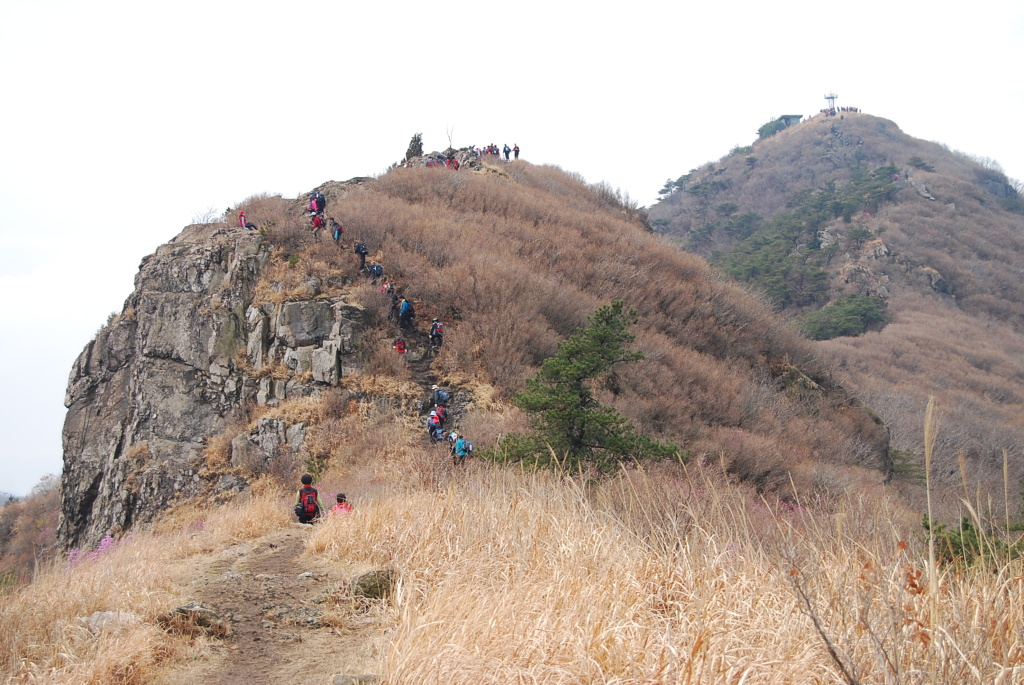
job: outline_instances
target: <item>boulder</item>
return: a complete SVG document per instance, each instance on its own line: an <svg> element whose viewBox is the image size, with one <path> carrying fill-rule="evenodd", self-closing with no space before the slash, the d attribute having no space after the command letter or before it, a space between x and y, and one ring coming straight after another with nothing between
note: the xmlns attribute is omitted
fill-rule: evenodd
<svg viewBox="0 0 1024 685"><path fill-rule="evenodd" d="M394 585L397 580L397 574L391 569L382 569L369 572L353 579L351 583L351 588L353 596L371 599L385 599L391 596L394 590Z"/></svg>
<svg viewBox="0 0 1024 685"><path fill-rule="evenodd" d="M278 313L276 337L289 347L296 348L309 345L319 345L330 335L334 322L334 312L330 303L322 301L283 302Z"/></svg>

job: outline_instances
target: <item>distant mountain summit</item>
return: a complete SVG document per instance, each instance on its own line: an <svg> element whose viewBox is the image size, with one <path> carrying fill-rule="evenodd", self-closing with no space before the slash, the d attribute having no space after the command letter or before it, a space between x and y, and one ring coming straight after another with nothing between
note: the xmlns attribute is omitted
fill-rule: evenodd
<svg viewBox="0 0 1024 685"><path fill-rule="evenodd" d="M1024 205L1019 182L1010 181L993 160L977 158L907 135L892 121L859 112L842 112L835 116L820 114L798 123L762 128L765 137L666 183L663 199L648 212L654 229L689 251L702 255L726 274L764 294L810 337L835 340L824 347L846 367L867 399L893 428L894 446L907 458L921 459L923 407L929 395L935 395L944 411L945 467L939 477L957 483L961 478L955 455L961 449L973 466L972 475L1001 492L1001 466L1005 449L1014 483L1024 474L1024 440L1015 425L1024 405L1018 382L1024 379L1024 356L1019 337L1024 330Z"/></svg>

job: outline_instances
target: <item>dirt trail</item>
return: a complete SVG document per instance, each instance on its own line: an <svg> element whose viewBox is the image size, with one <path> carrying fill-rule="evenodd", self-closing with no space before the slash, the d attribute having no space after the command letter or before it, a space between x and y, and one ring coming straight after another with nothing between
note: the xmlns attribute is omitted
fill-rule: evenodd
<svg viewBox="0 0 1024 685"><path fill-rule="evenodd" d="M186 588L190 598L210 608L231 624L231 634L223 640L215 640L211 657L181 670L160 682L179 683L203 682L212 685L252 685L256 683L329 683L333 674L375 673L381 632L379 623L348 598L344 589L356 572L304 555L304 544L312 528L297 523L256 540L238 544L207 560Z"/></svg>

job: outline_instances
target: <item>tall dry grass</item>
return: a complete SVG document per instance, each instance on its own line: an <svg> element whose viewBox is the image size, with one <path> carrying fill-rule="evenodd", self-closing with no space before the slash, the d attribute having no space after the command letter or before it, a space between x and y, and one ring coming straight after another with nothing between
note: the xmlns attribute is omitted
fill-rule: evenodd
<svg viewBox="0 0 1024 685"><path fill-rule="evenodd" d="M381 667L389 682L657 682L832 683L851 673L850 682L1011 682L1024 673L1024 658L1018 638L1023 627L1019 562L1009 562L993 570L941 574L934 595L927 592L927 553L890 502L847 498L828 504L770 504L710 473L664 470L652 473L631 471L590 488L551 474L494 469L474 471L438 490L384 493L362 502L354 516L328 521L310 538L309 553L397 569L401 578Z"/></svg>

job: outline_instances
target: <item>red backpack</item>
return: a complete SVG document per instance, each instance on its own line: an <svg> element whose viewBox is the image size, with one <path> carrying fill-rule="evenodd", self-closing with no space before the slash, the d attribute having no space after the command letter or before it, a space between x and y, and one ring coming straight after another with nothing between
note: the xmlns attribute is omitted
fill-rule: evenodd
<svg viewBox="0 0 1024 685"><path fill-rule="evenodd" d="M303 513L306 517L314 517L318 514L317 495L317 491L310 486L302 487L300 498L300 503L302 507Z"/></svg>

